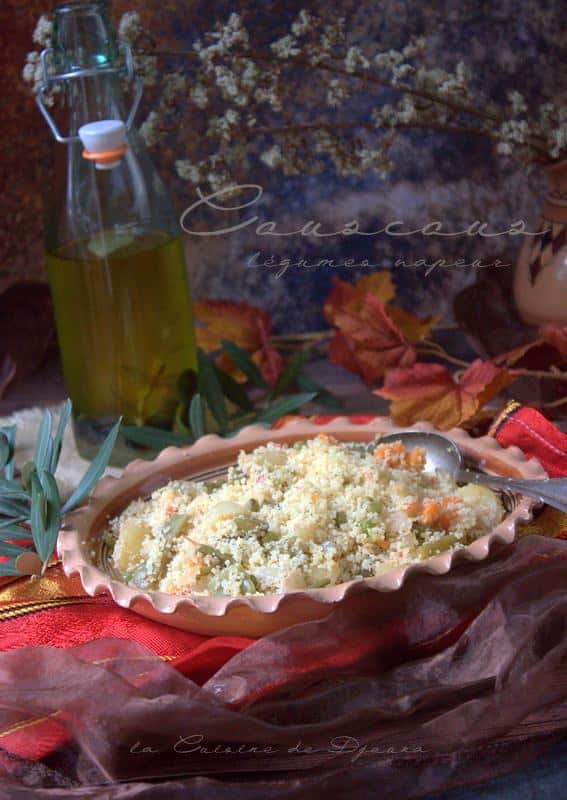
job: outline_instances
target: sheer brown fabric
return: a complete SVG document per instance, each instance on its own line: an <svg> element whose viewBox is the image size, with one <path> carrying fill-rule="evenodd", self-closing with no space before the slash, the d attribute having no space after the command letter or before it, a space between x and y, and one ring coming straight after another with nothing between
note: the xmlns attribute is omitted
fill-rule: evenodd
<svg viewBox="0 0 567 800"><path fill-rule="evenodd" d="M334 798L373 797L379 785L381 798L416 797L452 786L486 780L522 764L567 730L567 542L531 536L512 547L504 548L487 563L463 565L445 577L415 574L399 592L364 596L321 621L297 625L258 641L234 657L201 688L135 643L120 639L100 640L73 649L25 648L0 655L0 771L10 797L162 797L229 798L316 797L331 792ZM55 750L39 762L17 756L10 731L43 717L49 718Z"/></svg>

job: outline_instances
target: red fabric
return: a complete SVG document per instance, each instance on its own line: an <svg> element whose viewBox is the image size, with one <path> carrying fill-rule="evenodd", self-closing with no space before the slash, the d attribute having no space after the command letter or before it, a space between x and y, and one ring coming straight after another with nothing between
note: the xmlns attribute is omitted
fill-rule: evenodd
<svg viewBox="0 0 567 800"><path fill-rule="evenodd" d="M208 637L177 629L144 618L115 604L109 596L104 595L94 598L83 598L75 605L64 605L0 621L0 650L10 650L31 644L58 647L69 647L101 638L118 638L136 641L172 664L198 684L202 684L235 653L247 646L253 640L243 637Z"/></svg>
<svg viewBox="0 0 567 800"><path fill-rule="evenodd" d="M567 435L559 430L539 412L533 408L520 407L507 416L497 430L496 437L500 444L505 447L513 445L518 446L528 458L537 458L551 477L563 477L567 475Z"/></svg>
<svg viewBox="0 0 567 800"><path fill-rule="evenodd" d="M83 592L77 577L65 578L59 566L49 572L61 583L60 602L56 607L30 611L10 618L6 611L19 605L13 601L4 604L0 587L0 625L0 650L9 650L28 645L43 645L65 648L104 638L128 639L141 644L171 664L181 673L201 686L236 654L250 645L253 640L239 637L207 637L179 630L146 619L116 605L105 595L89 598ZM517 445L530 457L537 457L551 475L567 475L567 436L559 431L539 413L531 409L521 409L504 419L495 435L502 446ZM23 757L39 759L65 740L64 727L52 716L29 727L0 732L0 745ZM394 646L399 642L399 625L394 618L385 641L376 642L371 628L363 629L364 635L345 640L341 649L319 661L316 646L310 658L303 660L303 666L307 672L348 666L359 661L365 653ZM468 623L468 618L461 618L446 625L446 630L430 642L425 642L423 655L442 650L455 641ZM350 417L354 423L366 423L372 417L365 415ZM319 415L312 421L322 424L333 418ZM25 604L20 600L19 607Z"/></svg>

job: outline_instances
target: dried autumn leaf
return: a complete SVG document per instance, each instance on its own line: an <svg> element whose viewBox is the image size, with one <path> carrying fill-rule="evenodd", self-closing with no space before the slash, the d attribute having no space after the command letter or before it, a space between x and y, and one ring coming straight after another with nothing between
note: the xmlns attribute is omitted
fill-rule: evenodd
<svg viewBox="0 0 567 800"><path fill-rule="evenodd" d="M557 324L546 324L540 328L539 333L541 340L550 345L558 352L563 360L567 360L567 326L561 326Z"/></svg>
<svg viewBox="0 0 567 800"><path fill-rule="evenodd" d="M229 340L248 352L253 352L261 347L261 338L258 326L258 320L262 321L267 330L271 331L271 322L269 314L262 309L248 304L221 300L206 300L195 302L193 309L194 314L197 343L208 355L221 348L221 339Z"/></svg>
<svg viewBox="0 0 567 800"><path fill-rule="evenodd" d="M377 299L386 304L395 297L395 288L393 284L390 272L386 271L384 272L375 272L360 278L355 284L355 290L357 297L363 300L367 294L371 294Z"/></svg>
<svg viewBox="0 0 567 800"><path fill-rule="evenodd" d="M390 413L395 422L401 425L410 425L419 420L430 421L443 431L462 424L473 417L483 406L495 397L503 388L514 380L514 376L505 370L497 367L491 362L487 362L477 359L467 369L456 382L445 365L418 363L409 368L399 368L388 371L383 387L374 394L391 401Z"/></svg>
<svg viewBox="0 0 567 800"><path fill-rule="evenodd" d="M357 374L360 374L361 369L356 357L354 348L349 345L348 341L344 335L337 331L333 336L330 342L329 351L329 357L332 363L340 365L346 369Z"/></svg>
<svg viewBox="0 0 567 800"><path fill-rule="evenodd" d="M361 310L368 294L385 304L392 300L395 295L395 290L389 272L377 272L361 278L353 285L341 280L337 277L333 278L332 289L325 301L323 309L325 317L330 324L334 324L334 317L336 312L342 310L349 310L355 313Z"/></svg>
<svg viewBox="0 0 567 800"><path fill-rule="evenodd" d="M477 358L467 369L460 378L458 384L463 395L476 397L478 404L478 410L493 399L507 386L515 380L516 376L505 369L498 368L490 361L483 361Z"/></svg>
<svg viewBox="0 0 567 800"><path fill-rule="evenodd" d="M330 351L331 362L339 364L361 375L369 386L383 376L387 369L398 366L403 367L412 365L416 358L416 352L413 346L389 317L383 304L371 294L367 294L360 311L348 310L334 310L334 325L338 330L331 342Z"/></svg>
<svg viewBox="0 0 567 800"><path fill-rule="evenodd" d="M221 348L221 339L229 340L251 354L257 354L256 359L263 361L262 352L264 348L262 331L268 338L271 330L271 319L268 313L262 309L248 304L221 300L205 300L194 303L195 330L198 345L210 355ZM240 383L246 383L246 376L234 365L227 353L221 353L215 360L218 366Z"/></svg>
<svg viewBox="0 0 567 800"><path fill-rule="evenodd" d="M259 368L263 378L271 386L275 385L285 365L284 360L277 350L272 347L269 340L269 329L263 319L258 319L257 322L261 345L260 349L252 355L252 359Z"/></svg>
<svg viewBox="0 0 567 800"><path fill-rule="evenodd" d="M411 312L405 310L396 306L388 305L385 312L410 342L415 343L428 337L434 327L439 321L441 317L435 316L429 316L425 318L421 318Z"/></svg>

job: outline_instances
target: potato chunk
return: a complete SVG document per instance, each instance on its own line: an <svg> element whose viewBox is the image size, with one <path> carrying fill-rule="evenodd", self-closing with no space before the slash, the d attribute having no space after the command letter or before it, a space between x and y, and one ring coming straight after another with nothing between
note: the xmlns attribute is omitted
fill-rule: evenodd
<svg viewBox="0 0 567 800"><path fill-rule="evenodd" d="M467 484L457 489L457 493L468 505L480 507L485 515L488 511L496 516L502 513L502 506L499 498L497 494L489 488L478 484Z"/></svg>
<svg viewBox="0 0 567 800"><path fill-rule="evenodd" d="M131 519L126 519L120 526L119 536L117 542L114 553L114 559L116 566L121 572L125 572L130 567L134 565L139 556L144 538L151 532L145 524L139 521Z"/></svg>

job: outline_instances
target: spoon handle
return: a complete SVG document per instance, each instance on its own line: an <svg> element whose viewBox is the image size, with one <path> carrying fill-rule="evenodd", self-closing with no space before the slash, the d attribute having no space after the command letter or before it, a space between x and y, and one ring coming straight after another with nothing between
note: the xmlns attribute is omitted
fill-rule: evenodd
<svg viewBox="0 0 567 800"><path fill-rule="evenodd" d="M560 478L554 479L530 480L523 480L494 476L468 469L460 469L456 479L463 481L484 485L491 488L505 490L530 497L545 503L563 512L567 512L567 479Z"/></svg>

